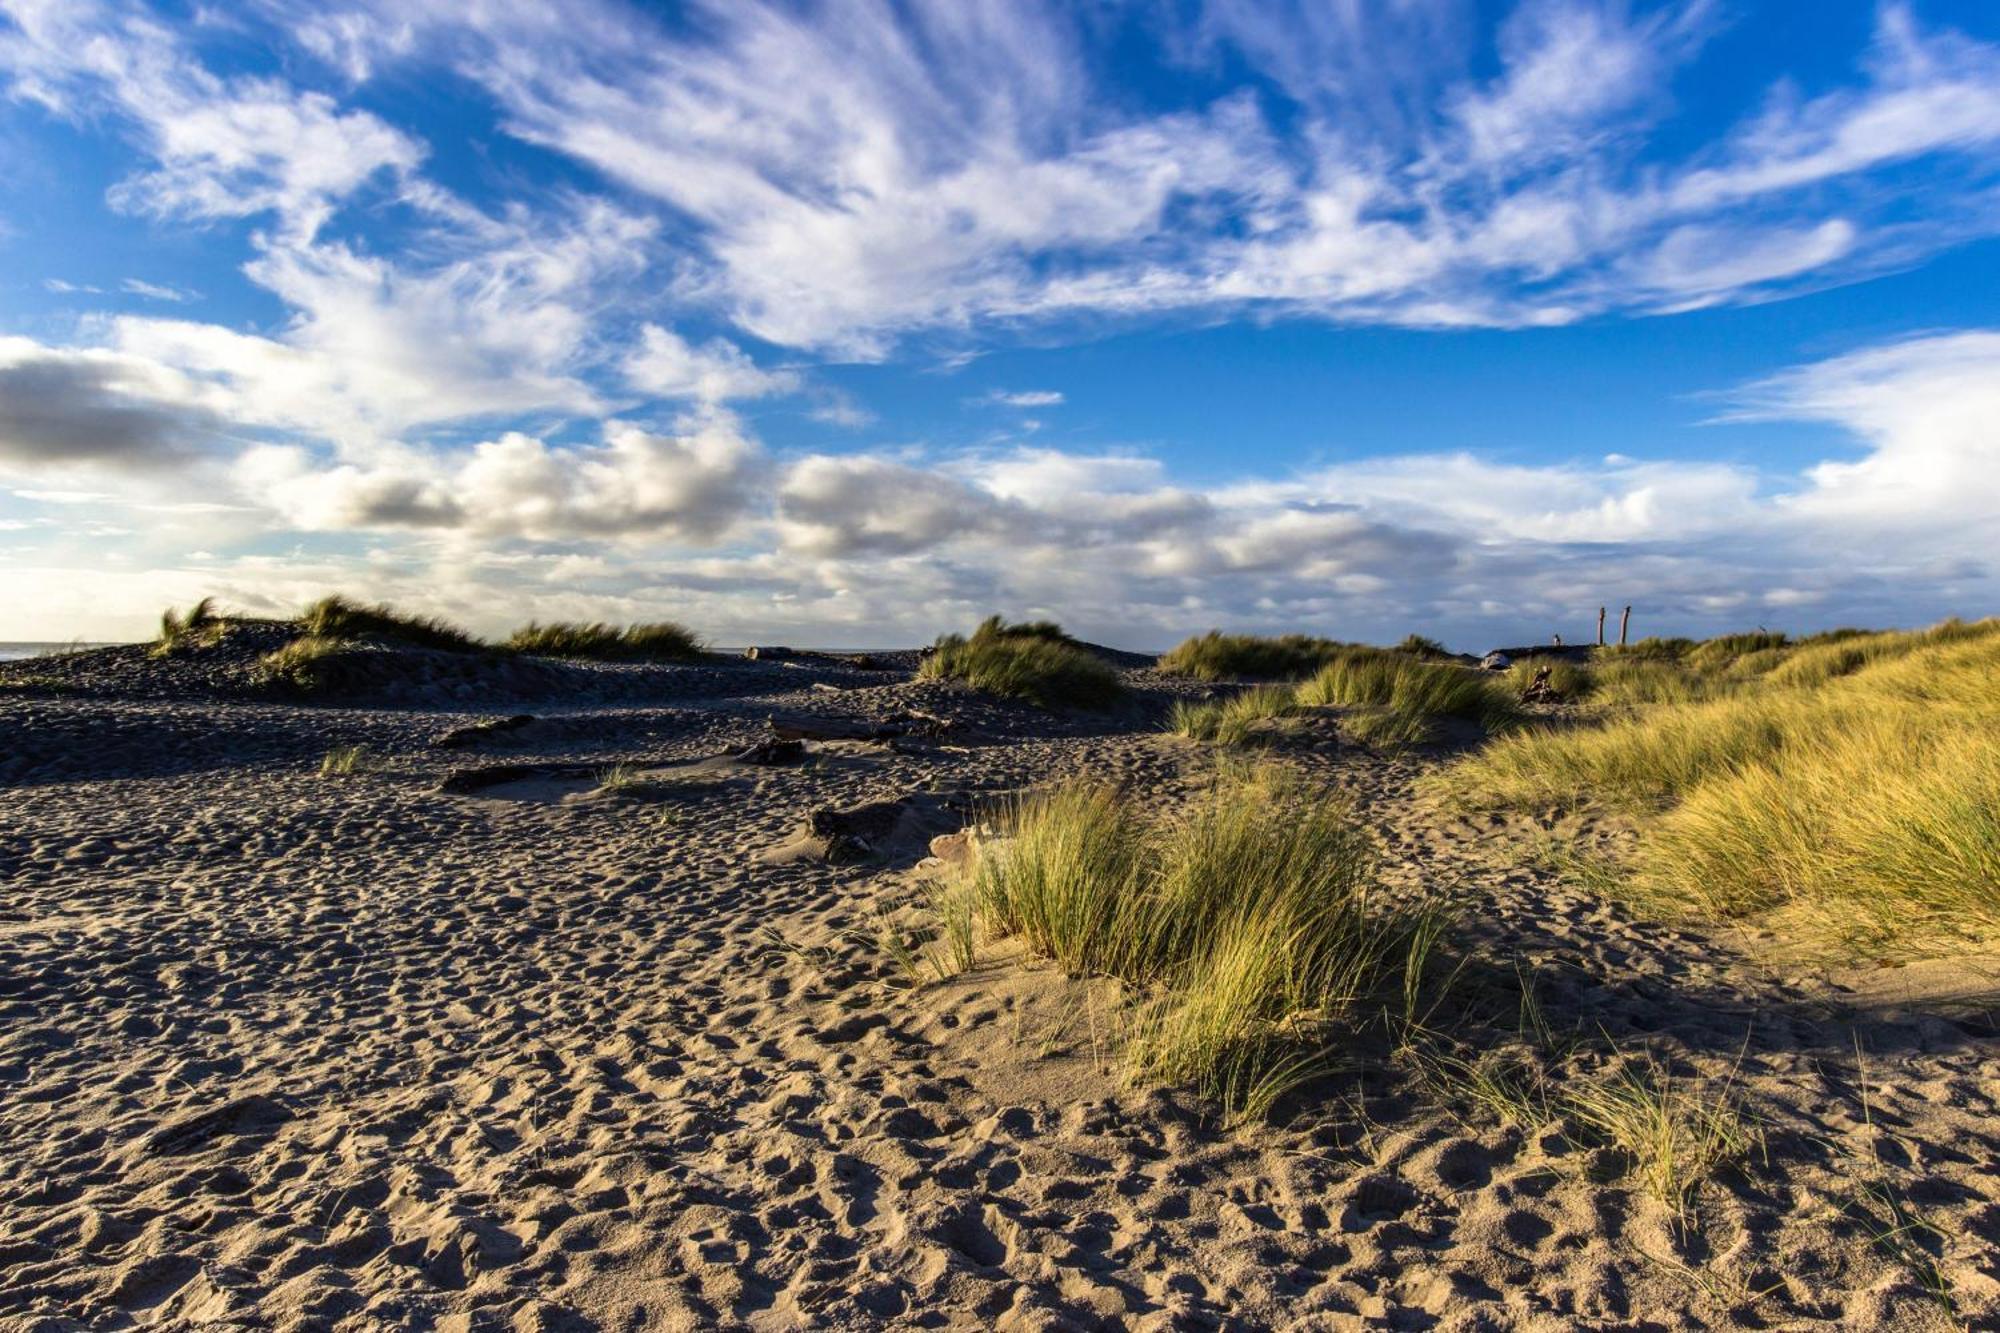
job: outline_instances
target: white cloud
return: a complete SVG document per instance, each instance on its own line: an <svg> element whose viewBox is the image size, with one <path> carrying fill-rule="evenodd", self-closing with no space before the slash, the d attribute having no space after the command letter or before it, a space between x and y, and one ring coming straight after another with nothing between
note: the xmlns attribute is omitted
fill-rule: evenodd
<svg viewBox="0 0 2000 1333"><path fill-rule="evenodd" d="M708 404L796 392L802 383L796 371L762 371L739 346L717 337L698 347L671 331L652 323L642 327L640 344L621 363L625 379L635 389L654 397L687 398Z"/></svg>
<svg viewBox="0 0 2000 1333"><path fill-rule="evenodd" d="M49 348L24 338L0 336L0 463L62 469L80 465L121 469L163 467L183 460L216 438L220 428L220 397L189 378L145 358L105 350Z"/></svg>
<svg viewBox="0 0 2000 1333"><path fill-rule="evenodd" d="M323 468L301 447L264 446L246 452L237 468L244 490L268 504L292 527L323 531L358 529L454 532L474 537L539 541L636 539L668 545L711 544L728 534L754 500L750 489L762 466L759 451L726 415L688 421L678 435L653 434L622 422L607 425L601 445L561 447L516 431L477 445L465 453L437 457L411 450L382 455L367 464L347 462Z"/></svg>
<svg viewBox="0 0 2000 1333"><path fill-rule="evenodd" d="M196 299L196 293L167 285L157 284L134 278L126 278L121 283L121 290L127 293L157 300L180 303Z"/></svg>
<svg viewBox="0 0 2000 1333"><path fill-rule="evenodd" d="M1095 81L1091 26L1057 6L903 7L866 0L832 14L751 3L706 9L689 31L669 33L622 6L594 6L567 28L509 6L427 18L426 33L503 102L513 133L575 157L668 207L697 249L678 286L766 340L873 359L913 330L964 329L1018 320L1254 305L1350 320L1438 326L1560 324L1597 311L1709 305L1903 262L1989 225L1944 219L1965 189L1940 174L1934 225L1910 224L1865 177L1881 165L1933 154L2000 157L2000 57L1991 46L1920 26L1903 5L1884 6L1875 43L1851 83L1803 103L1778 83L1755 119L1665 158L1652 151L1656 128L1675 113L1669 86L1729 16L1701 0L1641 11L1583 0L1525 0L1499 28L1496 73L1476 78L1481 29L1431 5L1380 12L1211 0L1194 29L1155 23L1164 57L1217 66L1226 47L1282 86L1298 105L1276 118L1242 87L1175 111L1144 113ZM427 42L373 6L385 44L419 60Z"/></svg>
<svg viewBox="0 0 2000 1333"><path fill-rule="evenodd" d="M197 218L241 217L274 211L291 237L310 240L334 206L382 172L392 176L414 170L425 153L420 143L366 111L343 111L327 95L260 78L221 79L190 59L173 31L149 16L84 0L10 0L3 8L13 30L0 34L0 71L12 75L13 92L67 114L81 114L88 103L107 102L139 127L156 167L120 181L111 192L112 203L132 211Z"/></svg>
<svg viewBox="0 0 2000 1333"><path fill-rule="evenodd" d="M1065 400L1065 396L1061 391L1045 390L1003 391L995 390L974 401L984 404L1024 409L1040 408L1061 405Z"/></svg>

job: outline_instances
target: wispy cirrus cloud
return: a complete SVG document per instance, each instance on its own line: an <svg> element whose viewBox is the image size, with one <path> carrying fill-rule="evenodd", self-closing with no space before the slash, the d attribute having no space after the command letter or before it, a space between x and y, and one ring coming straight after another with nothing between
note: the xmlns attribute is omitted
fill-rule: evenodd
<svg viewBox="0 0 2000 1333"><path fill-rule="evenodd" d="M2000 163L2000 52L1887 5L1847 84L1806 99L1778 79L1753 114L1701 142L1664 134L1676 116L1671 86L1731 15L1704 0L1642 6L1527 0L1501 25L1489 57L1479 28L1451 3L1376 8L1212 0L1185 22L1108 10L1089 19L1059 6L898 6L867 0L833 10L765 4L703 5L671 33L619 5L588 5L580 22L555 27L525 6L424 13L359 5L317 40L353 71L383 59L447 58L501 101L511 133L572 157L665 208L702 262L677 284L759 337L785 345L879 358L908 333L1079 317L1246 308L1401 325L1530 325L1757 298L1902 262L1982 228L1979 177ZM1250 71L1201 98L1150 111L1100 80L1092 43L1135 24L1147 30L1162 65ZM1936 226L1912 225L1876 172L1935 154L1973 165L1973 177L1934 181Z"/></svg>

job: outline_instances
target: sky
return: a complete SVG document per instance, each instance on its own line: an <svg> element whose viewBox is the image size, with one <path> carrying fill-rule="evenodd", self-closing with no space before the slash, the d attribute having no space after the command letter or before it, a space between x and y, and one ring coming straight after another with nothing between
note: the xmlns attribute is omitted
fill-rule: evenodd
<svg viewBox="0 0 2000 1333"><path fill-rule="evenodd" d="M997 612L1144 649L1213 627L1385 641L1421 631L1462 649L1590 635L1600 604L1650 634L1917 624L2000 609L2000 9L1988 0L1518 0L856 0L637 4L624 0L240 0L227 4L0 0L0 640L141 639L166 605L212 594L243 612L278 614L334 590L450 617L488 634L534 619L683 620L719 643L913 644Z"/></svg>

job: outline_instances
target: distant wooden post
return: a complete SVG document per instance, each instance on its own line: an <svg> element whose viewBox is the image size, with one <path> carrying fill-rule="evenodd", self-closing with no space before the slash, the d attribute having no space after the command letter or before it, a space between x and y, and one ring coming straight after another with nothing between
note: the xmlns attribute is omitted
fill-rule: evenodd
<svg viewBox="0 0 2000 1333"><path fill-rule="evenodd" d="M1600 606L1597 618L1597 633L1596 640L1597 646L1604 646L1605 640L1606 607Z"/></svg>
<svg viewBox="0 0 2000 1333"><path fill-rule="evenodd" d="M1619 646L1624 647L1627 643L1627 638L1631 608L1628 604L1623 610L1621 616Z"/></svg>

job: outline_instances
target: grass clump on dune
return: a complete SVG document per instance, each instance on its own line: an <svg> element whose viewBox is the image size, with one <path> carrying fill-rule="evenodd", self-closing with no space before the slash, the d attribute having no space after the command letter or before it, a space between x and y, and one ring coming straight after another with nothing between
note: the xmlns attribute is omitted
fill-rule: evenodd
<svg viewBox="0 0 2000 1333"><path fill-rule="evenodd" d="M1229 634L1213 631L1189 638L1159 658L1159 670L1210 682L1235 678L1292 679L1310 675L1342 652L1349 651L1353 646L1331 640L1296 634L1275 637Z"/></svg>
<svg viewBox="0 0 2000 1333"><path fill-rule="evenodd" d="M943 635L919 668L924 679L957 680L982 691L1026 700L1045 708L1075 707L1100 710L1122 698L1123 688L1116 672L1098 657L1062 638L1059 627L1043 624L1018 633L995 616L979 626L971 636Z"/></svg>
<svg viewBox="0 0 2000 1333"><path fill-rule="evenodd" d="M685 661L701 658L705 643L692 631L676 622L656 622L633 624L620 628L601 623L556 622L547 625L532 622L512 633L506 647L518 652L537 655L606 660L652 660Z"/></svg>
<svg viewBox="0 0 2000 1333"><path fill-rule="evenodd" d="M1396 645L1396 650L1417 657L1427 659L1436 659L1450 656L1449 652L1439 640L1412 632Z"/></svg>
<svg viewBox="0 0 2000 1333"><path fill-rule="evenodd" d="M173 656L215 643L226 627L227 619L218 611L213 597L203 597L185 613L169 608L162 612L159 635L150 651L154 657Z"/></svg>
<svg viewBox="0 0 2000 1333"><path fill-rule="evenodd" d="M1725 918L1776 913L1811 938L1850 948L1928 948L1946 941L2000 937L2000 619L1969 624L1950 622L1923 633L1854 637L1792 649L1794 655L1728 697L1642 706L1610 714L1601 726L1517 733L1461 763L1443 780L1461 803L1545 810L1606 806L1642 815L1645 833L1626 867L1625 887L1649 903Z"/></svg>
<svg viewBox="0 0 2000 1333"><path fill-rule="evenodd" d="M367 605L333 594L309 605L298 617L299 627L308 638L335 641L369 638L387 639L444 651L468 652L480 650L485 646L468 633L439 618L403 613L385 605Z"/></svg>
<svg viewBox="0 0 2000 1333"><path fill-rule="evenodd" d="M1443 918L1429 906L1389 904L1373 893L1375 858L1369 841L1338 802L1269 771L1227 775L1183 813L1149 819L1108 788L1077 783L1022 802L1003 821L1009 836L983 845L967 876L977 911L985 925L1074 972L1109 975L1145 992L1145 1001L1126 1053L1136 1076L1195 1085L1237 1116L1261 1115L1287 1090L1317 1072L1334 1037L1412 1000Z"/></svg>
<svg viewBox="0 0 2000 1333"><path fill-rule="evenodd" d="M1506 689L1481 673L1455 666L1426 663L1403 654L1363 649L1344 652L1296 689L1301 706L1379 707L1408 720L1427 723L1439 718L1458 718L1476 721L1494 731L1512 724L1519 711Z"/></svg>
<svg viewBox="0 0 2000 1333"><path fill-rule="evenodd" d="M339 681L342 659L350 650L349 642L339 639L308 635L294 640L260 658L258 662L258 673L267 685L298 694L314 694L333 688Z"/></svg>
<svg viewBox="0 0 2000 1333"><path fill-rule="evenodd" d="M1476 722L1491 730L1512 725L1520 710L1506 688L1483 674L1450 665L1430 663L1402 651L1346 647L1335 653L1316 675L1295 685L1275 684L1252 688L1216 701L1177 703L1170 717L1170 729L1182 735L1223 744L1239 744L1249 739L1259 723L1320 707L1351 709L1342 724L1352 738L1371 745L1399 746L1433 739L1440 719L1457 718Z"/></svg>
<svg viewBox="0 0 2000 1333"><path fill-rule="evenodd" d="M1299 710L1293 689L1282 685L1267 685L1244 690L1225 698L1198 702L1176 701L1169 716L1170 731L1194 739L1232 745L1246 742L1257 723L1290 715Z"/></svg>
<svg viewBox="0 0 2000 1333"><path fill-rule="evenodd" d="M1544 667L1549 672L1545 685L1556 699L1565 702L1574 702L1589 696L1596 687L1597 679L1590 669L1567 659L1548 656L1531 656L1514 662L1505 675L1507 685L1517 697L1524 695Z"/></svg>

